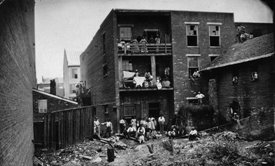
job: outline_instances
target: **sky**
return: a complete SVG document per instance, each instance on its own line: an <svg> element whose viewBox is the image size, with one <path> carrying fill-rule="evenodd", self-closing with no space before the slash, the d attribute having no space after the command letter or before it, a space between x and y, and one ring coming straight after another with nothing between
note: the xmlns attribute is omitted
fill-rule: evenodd
<svg viewBox="0 0 275 166"><path fill-rule="evenodd" d="M197 11L222 12L229 12L234 13L234 18L235 22L251 22L272 23L273 17L272 11L264 4L258 0L36 0L35 7L35 29L36 51L36 70L38 83L41 83L42 77L47 78L63 77L63 69L64 49L68 52L79 52L80 55L89 44L105 18L112 9L149 9L172 10Z"/></svg>

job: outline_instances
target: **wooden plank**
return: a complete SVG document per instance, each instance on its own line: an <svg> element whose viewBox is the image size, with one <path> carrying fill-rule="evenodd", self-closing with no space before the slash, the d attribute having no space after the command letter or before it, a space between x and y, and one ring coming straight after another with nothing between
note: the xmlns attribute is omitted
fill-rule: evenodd
<svg viewBox="0 0 275 166"><path fill-rule="evenodd" d="M118 66L119 80L119 87L123 87L122 81L123 79L122 63L122 57L118 57Z"/></svg>
<svg viewBox="0 0 275 166"><path fill-rule="evenodd" d="M44 146L46 149L48 145L47 140L47 116L45 116L43 121L44 125L44 133L43 131L44 135Z"/></svg>
<svg viewBox="0 0 275 166"><path fill-rule="evenodd" d="M151 71L152 69L151 73L152 71L153 80L154 84L156 81L156 65L155 56L151 56Z"/></svg>
<svg viewBox="0 0 275 166"><path fill-rule="evenodd" d="M58 138L59 142L58 140L59 148L59 149L63 148L63 121L62 116L63 112L59 112L58 115L59 119L58 117L58 126L59 124L58 128L59 130L58 134L59 140Z"/></svg>

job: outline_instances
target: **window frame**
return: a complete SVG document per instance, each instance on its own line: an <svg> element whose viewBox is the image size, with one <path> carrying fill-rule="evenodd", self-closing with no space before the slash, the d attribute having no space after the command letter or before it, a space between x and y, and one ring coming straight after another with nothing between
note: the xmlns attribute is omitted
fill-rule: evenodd
<svg viewBox="0 0 275 166"><path fill-rule="evenodd" d="M124 106L123 110L124 116L130 117L135 116L136 116L136 109L134 104L124 104L123 108ZM132 107L133 109L133 114L126 114L126 107Z"/></svg>
<svg viewBox="0 0 275 166"><path fill-rule="evenodd" d="M209 47L212 48L220 48L221 46L221 29L222 23L207 22L209 23L207 23L208 27L209 41ZM219 37L219 42L218 44L220 45L216 46L211 45L211 37ZM212 35L211 32L211 27L215 26L213 27L219 27L219 32L218 30L219 34L217 35Z"/></svg>
<svg viewBox="0 0 275 166"><path fill-rule="evenodd" d="M199 24L201 23L197 22L185 22L186 36L186 45L187 47L199 47ZM191 45L189 46L188 43L188 36L196 36L196 46L191 46ZM198 28L197 29L196 35L189 35L189 33L188 33L190 29L190 26L194 26Z"/></svg>
<svg viewBox="0 0 275 166"><path fill-rule="evenodd" d="M119 41L123 41L122 40L130 42L132 39L133 38L132 29L133 26L131 25L119 25ZM130 30L130 35L128 38L127 36L122 38L121 34L121 30L124 28L129 28Z"/></svg>
<svg viewBox="0 0 275 166"><path fill-rule="evenodd" d="M38 113L47 113L48 111L48 107L47 104L48 106L47 99L39 99L38 102ZM43 109L39 109L42 107L46 107Z"/></svg>
<svg viewBox="0 0 275 166"><path fill-rule="evenodd" d="M74 79L78 79L78 69L76 68L72 68L71 71L71 78ZM75 71L75 72L74 73L74 71Z"/></svg>
<svg viewBox="0 0 275 166"><path fill-rule="evenodd" d="M188 76L189 78L194 76L193 75L194 72L190 73L190 69L197 70L195 69L200 70L200 60L201 54L186 54L187 60L187 66ZM190 67L190 60L191 58L195 58L196 56L197 60L197 67Z"/></svg>

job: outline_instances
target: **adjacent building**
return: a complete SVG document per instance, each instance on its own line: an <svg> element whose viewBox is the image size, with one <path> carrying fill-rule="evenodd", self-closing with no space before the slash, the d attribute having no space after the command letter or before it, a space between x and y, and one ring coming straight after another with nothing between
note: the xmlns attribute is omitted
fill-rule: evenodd
<svg viewBox="0 0 275 166"><path fill-rule="evenodd" d="M63 68L63 76L64 82L63 80L64 88L64 97L70 99L75 99L76 97L76 93L77 89L76 85L80 82L80 63L79 56L80 58L80 53L76 51L72 51L67 53L65 49L64 51L64 55Z"/></svg>
<svg viewBox="0 0 275 166"><path fill-rule="evenodd" d="M237 43L232 45L224 55L216 59L211 63L203 68L201 71L204 82L203 90L209 99L209 103L215 107L216 113L222 123L232 122L235 112L239 118L244 118L249 117L249 124L245 130L246 134L261 134L263 130L267 134L265 136L261 135L262 139L275 132L274 109L274 101L275 93L274 88L275 82L274 37L273 32L253 39L248 40L243 43Z"/></svg>
<svg viewBox="0 0 275 166"><path fill-rule="evenodd" d="M13 0L6 0L0 2L0 41L1 45L0 50L0 107L0 143L0 166L29 166L33 165L34 146L32 142L33 138L33 113L32 88L36 87L35 47L34 24L34 16L35 4L34 0L15 1Z"/></svg>
<svg viewBox="0 0 275 166"><path fill-rule="evenodd" d="M221 56L235 41L236 32L233 13L198 12L184 11L146 10L133 10L113 9L103 22L87 48L81 55L80 59L81 67L82 81L85 82L86 87L91 89L91 99L94 113L99 117L101 121L111 118L116 132L118 119L123 116L127 119L136 118L158 117L162 113L166 119L168 124L171 118L177 111L180 106L188 102L188 97L194 97L199 90L201 89L199 75L196 75L197 71L217 57Z"/></svg>
<svg viewBox="0 0 275 166"><path fill-rule="evenodd" d="M37 89L33 89L33 114L34 138L34 142L36 145L40 145L42 147L47 144L46 142L45 135L47 135L45 129L47 124L45 121L45 116L49 113L55 111L66 110L64 109L74 108L78 107L78 103L74 101L55 95L51 94L48 92L42 91Z"/></svg>

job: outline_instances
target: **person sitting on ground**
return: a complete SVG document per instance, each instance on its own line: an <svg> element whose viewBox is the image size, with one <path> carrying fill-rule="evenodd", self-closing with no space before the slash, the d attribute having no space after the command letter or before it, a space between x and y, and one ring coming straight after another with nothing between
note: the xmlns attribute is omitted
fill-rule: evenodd
<svg viewBox="0 0 275 166"><path fill-rule="evenodd" d="M137 128L134 128L131 124L130 126L126 131L126 138L133 137L135 137L136 129Z"/></svg>
<svg viewBox="0 0 275 166"><path fill-rule="evenodd" d="M189 141L192 141L196 139L198 135L198 134L197 130L193 127L192 127L190 132L189 135Z"/></svg>
<svg viewBox="0 0 275 166"><path fill-rule="evenodd" d="M140 144L145 142L145 127L144 129L143 125L139 125L141 126L138 128L137 134L138 140Z"/></svg>
<svg viewBox="0 0 275 166"><path fill-rule="evenodd" d="M167 134L170 140L171 139L172 139L179 135L179 131L178 126L174 125L172 125L170 131L169 130Z"/></svg>

